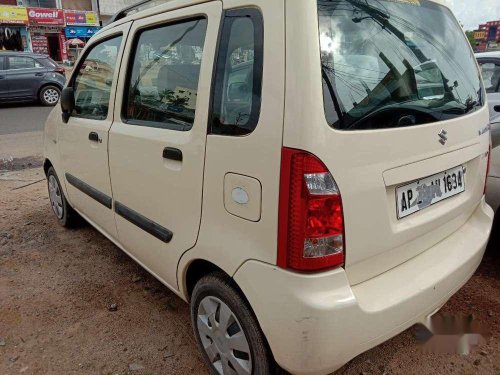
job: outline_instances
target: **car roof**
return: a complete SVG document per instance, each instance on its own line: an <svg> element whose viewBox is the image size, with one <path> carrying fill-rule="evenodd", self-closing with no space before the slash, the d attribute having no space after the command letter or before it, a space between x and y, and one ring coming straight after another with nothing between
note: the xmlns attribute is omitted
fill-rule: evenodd
<svg viewBox="0 0 500 375"><path fill-rule="evenodd" d="M36 58L48 58L49 56L47 55L39 54L28 52L8 51L0 51L0 56L6 56L4 55L15 56L26 56Z"/></svg>
<svg viewBox="0 0 500 375"><path fill-rule="evenodd" d="M477 53L475 54L476 58L500 58L500 51L493 51L489 52Z"/></svg>
<svg viewBox="0 0 500 375"><path fill-rule="evenodd" d="M111 22L98 32L110 30L119 25L132 21L148 17L165 12L183 8L190 6L213 1L211 0L143 0L136 4L126 8L120 11L111 18ZM448 3L444 0L429 0L444 6L449 8ZM317 0L309 0L313 2Z"/></svg>

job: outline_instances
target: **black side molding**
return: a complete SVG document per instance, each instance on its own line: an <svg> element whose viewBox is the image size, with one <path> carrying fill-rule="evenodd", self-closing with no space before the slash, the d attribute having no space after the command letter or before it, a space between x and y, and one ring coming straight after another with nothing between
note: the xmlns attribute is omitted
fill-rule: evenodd
<svg viewBox="0 0 500 375"><path fill-rule="evenodd" d="M173 233L169 230L129 208L120 203L115 201L115 212L133 224L150 234L164 242L169 243L172 239Z"/></svg>
<svg viewBox="0 0 500 375"><path fill-rule="evenodd" d="M89 185L72 175L66 172L65 176L67 181L76 188L97 201L106 207L110 209L112 208L112 198L96 189Z"/></svg>

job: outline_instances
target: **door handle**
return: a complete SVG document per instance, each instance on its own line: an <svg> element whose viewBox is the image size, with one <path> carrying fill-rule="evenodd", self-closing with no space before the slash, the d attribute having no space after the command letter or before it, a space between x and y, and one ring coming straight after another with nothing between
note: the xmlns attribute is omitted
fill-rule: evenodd
<svg viewBox="0 0 500 375"><path fill-rule="evenodd" d="M0 80L6 78L4 76L0 76Z"/></svg>
<svg viewBox="0 0 500 375"><path fill-rule="evenodd" d="M163 151L163 158L165 159L169 159L181 162L183 161L183 156L182 151L176 148L168 147L166 147Z"/></svg>
<svg viewBox="0 0 500 375"><path fill-rule="evenodd" d="M90 132L88 138L90 141L99 142L97 143L102 143L102 141L99 137L98 133L96 132Z"/></svg>
<svg viewBox="0 0 500 375"><path fill-rule="evenodd" d="M44 73L35 73L35 76L39 77L44 76Z"/></svg>

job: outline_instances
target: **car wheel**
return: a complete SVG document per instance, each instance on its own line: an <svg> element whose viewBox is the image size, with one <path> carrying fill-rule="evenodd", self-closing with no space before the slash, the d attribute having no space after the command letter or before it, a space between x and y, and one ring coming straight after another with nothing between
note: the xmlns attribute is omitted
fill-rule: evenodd
<svg viewBox="0 0 500 375"><path fill-rule="evenodd" d="M79 217L77 213L68 204L61 187L60 182L55 171L53 167L50 167L47 173L48 188L49 196L50 203L53 211L59 223L64 227L72 227L76 225L79 221Z"/></svg>
<svg viewBox="0 0 500 375"><path fill-rule="evenodd" d="M195 286L191 300L191 318L196 340L205 360L213 374L221 375L234 374L243 374L247 375L256 374L266 375L275 373L274 361L253 312L249 308L247 303L231 284L230 280L221 273L214 273L202 278Z"/></svg>
<svg viewBox="0 0 500 375"><path fill-rule="evenodd" d="M55 106L59 101L61 93L61 91L58 87L50 85L51 86L47 86L43 87L41 91L40 90L39 98L42 104L48 106Z"/></svg>

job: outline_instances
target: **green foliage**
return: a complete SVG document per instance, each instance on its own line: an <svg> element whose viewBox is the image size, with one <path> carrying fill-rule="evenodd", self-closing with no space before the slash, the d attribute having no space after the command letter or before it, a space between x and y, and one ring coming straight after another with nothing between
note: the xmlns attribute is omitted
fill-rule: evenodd
<svg viewBox="0 0 500 375"><path fill-rule="evenodd" d="M465 32L468 40L472 47L475 48L476 46L476 42L474 38L474 32L472 31L467 31Z"/></svg>

